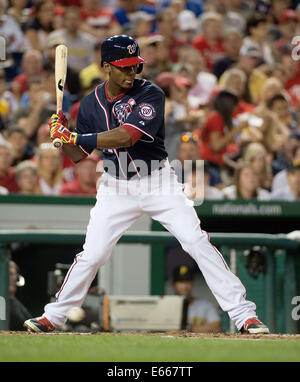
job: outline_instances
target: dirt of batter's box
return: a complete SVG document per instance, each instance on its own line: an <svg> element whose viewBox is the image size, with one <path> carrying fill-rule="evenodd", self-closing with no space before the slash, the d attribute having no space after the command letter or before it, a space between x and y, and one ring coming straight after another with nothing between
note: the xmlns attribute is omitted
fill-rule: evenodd
<svg viewBox="0 0 300 382"><path fill-rule="evenodd" d="M188 338L211 339L228 339L245 340L250 339L273 340L300 340L300 334L255 334L257 335L249 334L245 334L217 333L197 333L185 331L178 331L156 332L133 331L111 332L90 332L86 333L74 332L58 332L60 331L49 333L32 333L24 331L0 331L0 336L3 335L126 335L135 336L157 336L169 338Z"/></svg>

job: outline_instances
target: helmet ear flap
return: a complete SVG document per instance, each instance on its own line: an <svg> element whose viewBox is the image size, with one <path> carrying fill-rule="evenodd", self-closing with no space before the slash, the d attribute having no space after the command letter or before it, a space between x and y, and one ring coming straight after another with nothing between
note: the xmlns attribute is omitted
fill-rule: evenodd
<svg viewBox="0 0 300 382"><path fill-rule="evenodd" d="M140 74L142 72L143 68L143 64L139 64L137 70L137 74Z"/></svg>

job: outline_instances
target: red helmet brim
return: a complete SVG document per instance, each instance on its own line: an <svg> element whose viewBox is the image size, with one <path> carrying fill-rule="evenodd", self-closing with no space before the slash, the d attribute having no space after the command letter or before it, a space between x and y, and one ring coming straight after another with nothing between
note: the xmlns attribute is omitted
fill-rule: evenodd
<svg viewBox="0 0 300 382"><path fill-rule="evenodd" d="M136 56L134 57L126 58L118 60L116 60L109 63L113 65L115 66L120 67L132 66L141 64L145 63L145 61L142 57L138 56Z"/></svg>

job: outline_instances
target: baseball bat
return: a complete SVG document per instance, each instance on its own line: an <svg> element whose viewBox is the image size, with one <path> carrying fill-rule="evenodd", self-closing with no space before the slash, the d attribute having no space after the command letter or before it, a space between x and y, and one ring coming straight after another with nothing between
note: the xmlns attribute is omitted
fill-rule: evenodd
<svg viewBox="0 0 300 382"><path fill-rule="evenodd" d="M55 58L55 70L56 92L56 112L57 114L61 109L62 111L63 94L66 77L67 69L67 47L64 45L59 45L56 47ZM59 138L53 139L53 145L57 148L62 147L63 143Z"/></svg>

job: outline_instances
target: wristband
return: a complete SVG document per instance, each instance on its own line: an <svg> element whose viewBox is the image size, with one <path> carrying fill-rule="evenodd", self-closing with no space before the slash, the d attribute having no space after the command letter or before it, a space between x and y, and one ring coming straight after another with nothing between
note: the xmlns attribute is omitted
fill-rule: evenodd
<svg viewBox="0 0 300 382"><path fill-rule="evenodd" d="M97 146L97 133L92 133L90 134L78 134L77 137L76 145L81 146L85 149L86 147L87 151L91 151L95 149Z"/></svg>

